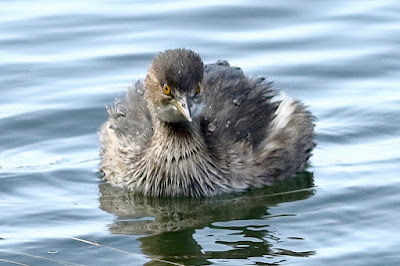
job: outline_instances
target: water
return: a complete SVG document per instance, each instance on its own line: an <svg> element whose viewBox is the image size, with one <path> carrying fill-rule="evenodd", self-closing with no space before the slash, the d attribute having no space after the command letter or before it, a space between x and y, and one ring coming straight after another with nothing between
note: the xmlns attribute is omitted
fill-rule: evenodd
<svg viewBox="0 0 400 266"><path fill-rule="evenodd" d="M88 265L127 264L168 265L166 261L184 264L224 264L228 265L257 264L314 265L398 265L400 261L399 249L400 189L399 173L400 151L400 48L400 5L395 1L212 1L206 2L168 1L151 2L145 1L66 1L1 1L0 6L0 69L0 265ZM284 184L271 188L201 200L163 199L145 199L106 185L100 180L97 130L106 119L105 105L111 105L115 97L123 95L130 83L144 76L152 56L163 49L188 46L198 52L207 64L222 59L242 68L249 76L266 75L276 89L282 89L289 95L305 102L316 117L317 145L308 172Z"/></svg>

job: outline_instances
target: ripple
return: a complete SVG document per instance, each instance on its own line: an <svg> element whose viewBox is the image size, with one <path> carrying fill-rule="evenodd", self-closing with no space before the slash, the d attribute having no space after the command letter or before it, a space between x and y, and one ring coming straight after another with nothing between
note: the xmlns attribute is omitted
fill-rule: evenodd
<svg viewBox="0 0 400 266"><path fill-rule="evenodd" d="M394 0L360 2L356 1L252 1L170 1L116 1L56 2L41 0L33 4L27 1L0 1L0 8L7 11L0 18L3 28L0 49L2 68L0 75L0 200L1 212L0 258L27 264L42 264L49 261L31 256L65 259L67 263L90 264L99 262L125 265L137 260L141 263L158 263L157 258L184 264L349 264L357 264L360 258L372 265L395 264L399 261L398 252L399 188L398 177L400 157L400 97L399 4ZM152 56L162 50L175 47L187 47L198 51L206 64L226 59L250 76L268 76L275 88L303 101L316 117L316 146L309 170L314 173L314 182L293 182L301 188L285 193L277 193L276 188L232 196L228 199L214 198L202 203L178 199L174 201L151 199L143 200L100 183L97 130L107 117L104 107L122 94L133 81L144 78ZM69 238L76 237L99 243L103 246L92 246ZM13 251L29 255L16 255Z"/></svg>

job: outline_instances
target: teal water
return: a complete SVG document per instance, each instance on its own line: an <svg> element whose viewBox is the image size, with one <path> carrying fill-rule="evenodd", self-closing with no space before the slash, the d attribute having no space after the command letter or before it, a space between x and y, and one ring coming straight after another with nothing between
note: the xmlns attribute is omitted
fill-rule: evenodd
<svg viewBox="0 0 400 266"><path fill-rule="evenodd" d="M400 5L395 1L196 1L192 2L182 1L42 1L1 1L0 6L0 233L0 265L168 265L172 262L187 265L243 265L266 264L301 265L400 265L400 175ZM210 199L148 199L107 185L100 179L97 130L107 118L105 106L113 103L115 97L123 95L129 85L144 76L153 54L176 46L190 48L200 53L205 63L213 63L222 58L241 68L250 76L265 76L274 83L274 88L303 101L318 119L316 123L317 143L308 172L278 186L239 194L224 195Z"/></svg>

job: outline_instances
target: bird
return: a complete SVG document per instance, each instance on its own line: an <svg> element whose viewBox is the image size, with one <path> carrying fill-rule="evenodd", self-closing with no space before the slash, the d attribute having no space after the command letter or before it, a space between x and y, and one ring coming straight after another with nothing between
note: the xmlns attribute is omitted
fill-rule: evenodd
<svg viewBox="0 0 400 266"><path fill-rule="evenodd" d="M232 66L225 60L220 60L215 63L204 65L199 54L190 49L178 48L158 53L150 64L144 81L138 81L130 87L124 97L116 100L113 106L107 107L108 119L101 127L98 133L101 145L100 154L100 169L106 182L123 187L138 194L154 197L207 197L225 193L242 192L267 186L272 186L305 170L314 147L314 117L304 104L272 89L272 84L263 77L247 77L241 68Z"/></svg>

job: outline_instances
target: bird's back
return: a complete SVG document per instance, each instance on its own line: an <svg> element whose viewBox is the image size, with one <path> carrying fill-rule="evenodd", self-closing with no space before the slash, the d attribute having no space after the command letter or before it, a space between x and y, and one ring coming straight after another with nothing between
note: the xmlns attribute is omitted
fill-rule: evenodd
<svg viewBox="0 0 400 266"><path fill-rule="evenodd" d="M301 103L285 96L278 100L276 93L270 89L271 83L262 78L248 78L240 68L232 67L225 61L219 61L218 63L205 66L203 103L205 104L201 118L202 128L206 143L232 178L243 179L248 178L250 183L255 186L271 185L280 180L290 177L295 173L304 170L305 164L310 155L314 145L312 141L313 135L313 118Z"/></svg>
<svg viewBox="0 0 400 266"><path fill-rule="evenodd" d="M205 66L204 91L202 95L204 106L201 119L202 119L203 131L210 143L215 142L246 142L251 144L253 148L256 148L266 136L266 131L274 116L278 103L269 101L274 95L272 90L270 90L270 83L263 78L258 78L250 79L244 75L243 71L239 68L232 67L225 61L219 61L218 63Z"/></svg>

